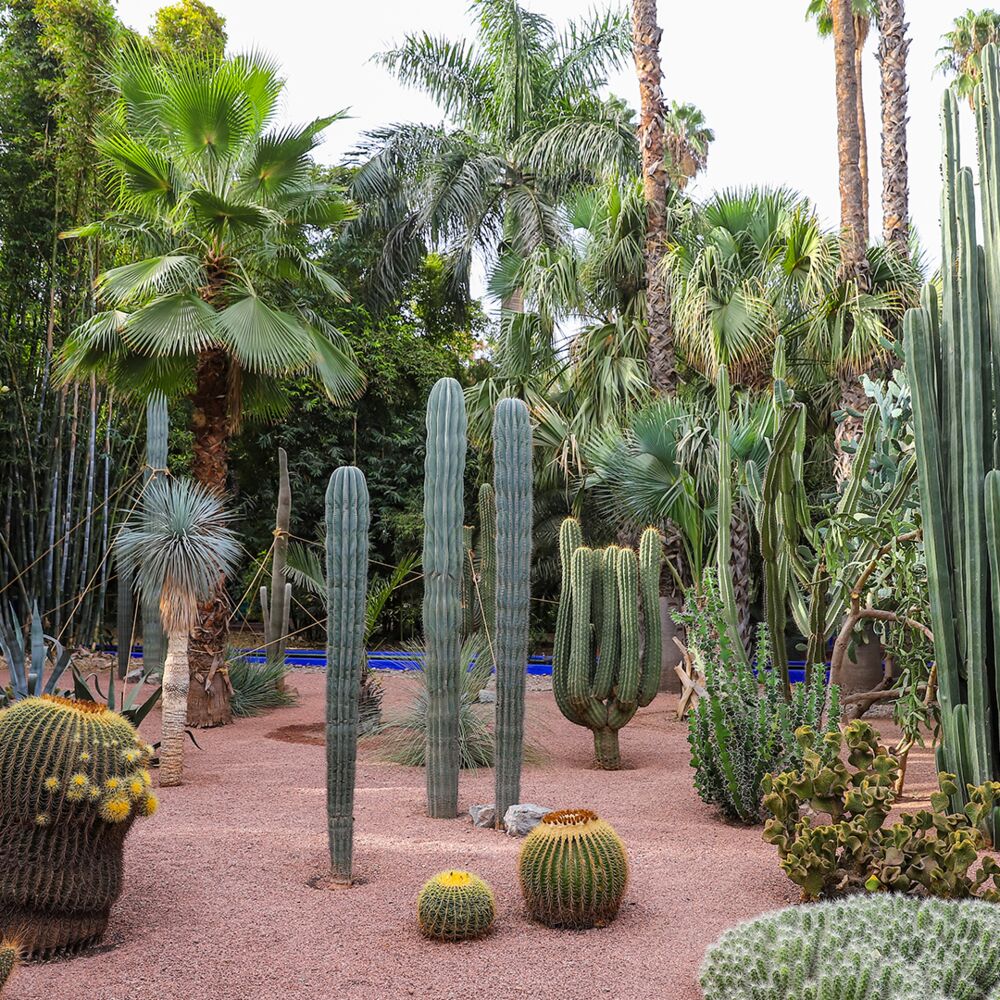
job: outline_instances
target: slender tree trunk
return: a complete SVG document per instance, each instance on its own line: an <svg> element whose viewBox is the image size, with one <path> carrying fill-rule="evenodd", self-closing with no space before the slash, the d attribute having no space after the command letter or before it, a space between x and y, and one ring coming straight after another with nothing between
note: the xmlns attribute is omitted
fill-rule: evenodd
<svg viewBox="0 0 1000 1000"><path fill-rule="evenodd" d="M232 718L230 704L231 689L226 662L226 645L228 634L229 603L224 578L220 578L215 594L199 606L199 622L192 633L190 647L190 664L191 682L188 694L188 721L191 726L206 727L228 724ZM228 469L228 447L231 434L230 409L230 361L224 349L212 347L202 352L198 360L195 391L192 397L193 455L193 475L197 481L222 495L225 491Z"/></svg>
<svg viewBox="0 0 1000 1000"><path fill-rule="evenodd" d="M162 691L162 720L159 779L160 786L171 786L180 784L182 780L184 741L190 678L188 660L188 636L186 630L175 630L169 633L167 652L164 664Z"/></svg>
<svg viewBox="0 0 1000 1000"><path fill-rule="evenodd" d="M882 141L881 157L883 181L883 233L885 242L905 257L909 256L908 154L907 147L908 102L907 59L910 43L907 35L904 0L882 0L878 57L881 69Z"/></svg>
<svg viewBox="0 0 1000 1000"><path fill-rule="evenodd" d="M856 27L855 51L854 56L857 87L856 107L859 141L859 167L862 189L862 205L864 229L864 240L866 247L869 241L870 219L870 187L868 142L863 87L863 58L865 42L865 35L858 32Z"/></svg>
<svg viewBox="0 0 1000 1000"><path fill-rule="evenodd" d="M651 383L659 392L672 391L676 386L675 353L668 289L662 267L662 260L668 237L667 188L663 113L662 72L659 49L662 32L658 25L656 0L632 0L633 50L640 92L640 120L638 129L641 152L647 219L644 254L645 258L648 345L647 354Z"/></svg>
<svg viewBox="0 0 1000 1000"><path fill-rule="evenodd" d="M847 280L856 280L864 290L868 288L868 268L866 254L863 189L860 166L860 140L858 124L858 84L855 62L855 31L851 0L834 0L831 4L835 55L839 180L841 204L841 277Z"/></svg>

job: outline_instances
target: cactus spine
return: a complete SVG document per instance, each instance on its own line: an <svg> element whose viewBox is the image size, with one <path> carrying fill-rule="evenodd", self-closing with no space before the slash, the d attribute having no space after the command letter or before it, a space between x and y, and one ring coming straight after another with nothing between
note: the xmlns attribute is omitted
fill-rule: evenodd
<svg viewBox="0 0 1000 1000"><path fill-rule="evenodd" d="M497 559L495 648L497 667L497 691L495 737L495 806L498 828L510 806L520 801L520 783L524 736L524 693L528 640L533 509L532 496L532 434L527 406L521 400L503 399L497 405L494 421L494 457L496 492L496 555Z"/></svg>
<svg viewBox="0 0 1000 1000"><path fill-rule="evenodd" d="M169 417L166 397L161 392L154 392L147 400L146 420L147 424L146 468L144 476L144 486L167 474L168 458ZM141 597L143 653L143 672L148 675L162 674L165 665L166 639L159 603L159 595L148 594Z"/></svg>
<svg viewBox="0 0 1000 1000"><path fill-rule="evenodd" d="M287 556L291 509L291 491L288 470L287 454L284 448L278 448L279 470L279 485L276 509L276 522L272 552L272 566L270 595L266 587L261 587L260 595L265 633L265 651L268 663L284 663L289 627L291 596L291 584L287 582ZM284 688L283 677L278 686Z"/></svg>
<svg viewBox="0 0 1000 1000"><path fill-rule="evenodd" d="M983 78L975 97L980 139L980 185L982 194L984 250L978 244L973 172L960 163L958 101L950 90L943 99L943 300L940 319L935 289L926 288L920 308L908 312L904 324L907 365L913 399L917 462L943 733L938 766L958 777L954 811L962 809L967 784L979 785L998 777L998 673L992 652L1000 638L1000 485L997 452L996 386L1000 373L1000 169L1000 71L996 46L983 50ZM1000 819L996 812L986 825L994 832Z"/></svg>
<svg viewBox="0 0 1000 1000"><path fill-rule="evenodd" d="M461 669L461 585L463 570L464 473L465 469L467 421L462 387L455 379L442 378L433 386L427 403L424 505L425 532L423 554L424 585L423 618L426 647L425 670L428 701L426 771L428 814L435 818L454 818L458 812L459 742L458 725L462 684Z"/></svg>
<svg viewBox="0 0 1000 1000"><path fill-rule="evenodd" d="M562 584L553 655L553 689L558 707L571 722L590 728L594 734L596 759L600 767L614 771L621 767L618 733L639 708L648 705L657 694L662 640L659 612L659 580L663 549L657 529L648 527L641 538L638 560L635 551L613 545L599 551L584 546L578 521L568 517L559 529ZM640 610L644 625L644 642L640 648Z"/></svg>
<svg viewBox="0 0 1000 1000"><path fill-rule="evenodd" d="M328 615L326 717L328 835L332 878L349 884L352 878L353 814L361 674L365 653L364 644L370 512L366 480L358 468L347 466L336 469L331 476L326 496L326 546Z"/></svg>

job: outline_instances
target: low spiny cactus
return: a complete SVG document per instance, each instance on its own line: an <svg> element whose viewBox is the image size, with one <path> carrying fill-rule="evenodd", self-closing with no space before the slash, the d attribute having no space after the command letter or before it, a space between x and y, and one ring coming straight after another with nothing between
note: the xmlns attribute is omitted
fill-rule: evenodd
<svg viewBox="0 0 1000 1000"><path fill-rule="evenodd" d="M975 901L920 900L897 894L880 894L791 908L771 913L727 931L706 953L699 980L706 1000L894 1000L994 997L1000 983L1000 950L994 945L1000 930L1000 910L991 904Z"/></svg>
<svg viewBox="0 0 1000 1000"><path fill-rule="evenodd" d="M465 871L449 870L436 875L423 886L418 898L417 916L421 932L429 938L445 941L456 941L479 937L489 932L496 917L495 901L491 888L476 875Z"/></svg>
<svg viewBox="0 0 1000 1000"><path fill-rule="evenodd" d="M520 855L519 871L522 890L530 916L542 923L554 927L586 928L605 925L614 919L620 907L628 883L628 864L624 846L612 827L588 809L570 809L547 813L524 841Z"/></svg>
<svg viewBox="0 0 1000 1000"><path fill-rule="evenodd" d="M123 717L99 704L47 695L25 699L0 714L0 896L0 931L16 932L26 953L34 957L82 947L99 939L105 928L110 909L122 890L122 844L136 816L151 816L158 806L147 768L153 751Z"/></svg>
<svg viewBox="0 0 1000 1000"><path fill-rule="evenodd" d="M0 992L1 994L20 960L21 948L17 941L9 938L3 938L0 942Z"/></svg>

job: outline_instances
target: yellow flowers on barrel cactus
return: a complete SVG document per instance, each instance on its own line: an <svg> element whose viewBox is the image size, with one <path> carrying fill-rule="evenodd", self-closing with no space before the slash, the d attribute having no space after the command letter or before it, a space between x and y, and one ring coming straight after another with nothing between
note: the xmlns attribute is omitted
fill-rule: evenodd
<svg viewBox="0 0 1000 1000"><path fill-rule="evenodd" d="M627 887L628 865L624 846L612 827L589 810L572 809L547 813L526 838L520 854L519 869L522 890L529 913L537 921L553 927L584 928L607 925L617 914Z"/></svg>
<svg viewBox="0 0 1000 1000"><path fill-rule="evenodd" d="M151 816L157 806L147 765L153 752L126 719L101 705L46 695L22 700L0 714L0 871L0 931L15 932L26 954L36 957L82 947L97 941L106 927L109 911L121 892L123 841L136 816Z"/></svg>
<svg viewBox="0 0 1000 1000"><path fill-rule="evenodd" d="M484 936L492 928L496 915L495 900L490 887L476 875L462 870L450 870L437 874L423 886L418 898L417 916L421 932L427 937L444 941L457 941Z"/></svg>

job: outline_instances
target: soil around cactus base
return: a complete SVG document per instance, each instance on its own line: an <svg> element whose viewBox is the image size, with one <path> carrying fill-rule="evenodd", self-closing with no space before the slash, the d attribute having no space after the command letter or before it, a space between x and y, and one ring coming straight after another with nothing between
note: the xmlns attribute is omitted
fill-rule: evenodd
<svg viewBox="0 0 1000 1000"><path fill-rule="evenodd" d="M685 726L674 719L674 696L662 694L620 732L624 771L595 771L592 734L561 717L548 690L527 692L527 739L545 751L540 763L525 767L521 798L559 808L591 808L614 826L629 850L631 881L618 918L606 928L568 932L535 925L525 917L515 868L521 841L474 828L469 817L433 821L424 815L424 771L378 762L373 748L360 747L355 803L355 885L341 891L317 891L308 884L327 872L325 754L320 745L267 738L278 727L306 727L323 718L324 676L320 671L295 671L300 705L197 734L204 752L186 746L186 784L163 790L157 816L134 827L125 844L125 888L111 915L104 943L123 943L62 962L19 967L4 997L10 1000L371 1000L566 997L575 1000L700 1000L695 978L705 948L733 923L797 901L798 891L778 870L774 849L761 841L760 830L728 825L700 801L693 788ZM499 910L493 931L482 939L452 945L423 939L416 922L416 896L427 878L449 867L471 870L491 884ZM918 748L909 765L909 805L925 805L935 775L932 754ZM492 771L461 775L460 806L493 800ZM399 712L417 692L412 677L386 675L385 712ZM157 713L142 726L149 740L158 737Z"/></svg>

